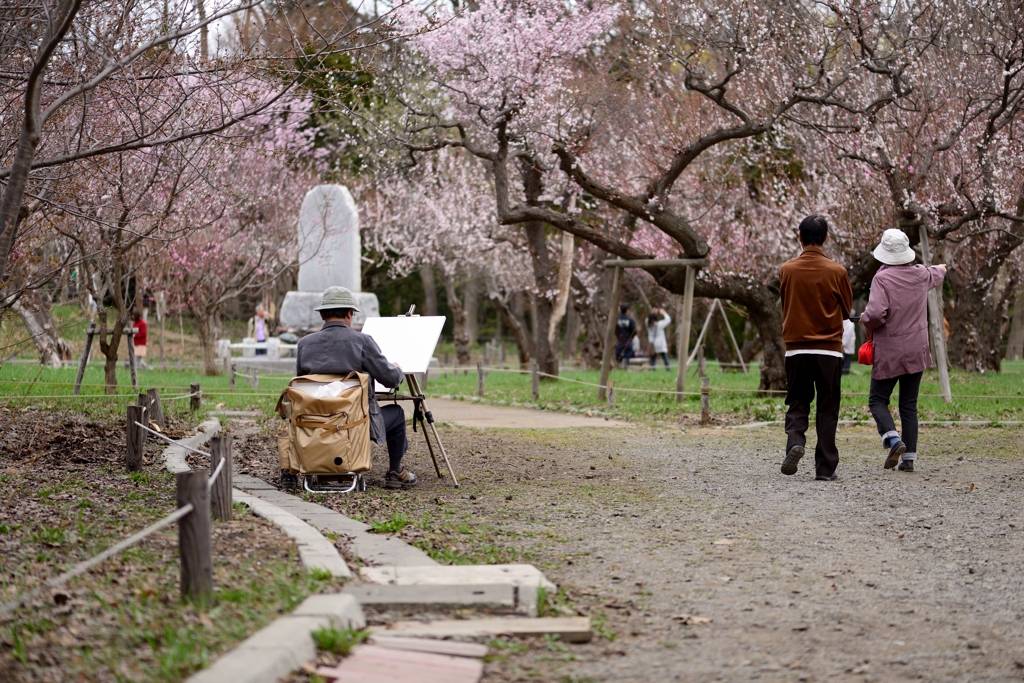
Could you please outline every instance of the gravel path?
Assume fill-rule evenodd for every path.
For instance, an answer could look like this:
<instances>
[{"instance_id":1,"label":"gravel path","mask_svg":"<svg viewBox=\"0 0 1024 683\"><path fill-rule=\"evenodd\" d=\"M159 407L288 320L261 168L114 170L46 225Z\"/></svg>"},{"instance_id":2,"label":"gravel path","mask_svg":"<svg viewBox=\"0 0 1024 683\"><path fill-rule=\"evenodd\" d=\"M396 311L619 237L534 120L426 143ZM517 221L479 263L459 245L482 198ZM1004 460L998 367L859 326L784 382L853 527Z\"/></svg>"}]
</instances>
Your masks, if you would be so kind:
<instances>
[{"instance_id":1,"label":"gravel path","mask_svg":"<svg viewBox=\"0 0 1024 683\"><path fill-rule=\"evenodd\" d=\"M414 520L400 535L422 547L476 561L525 561L535 563L567 592L561 608L593 616L598 636L590 645L568 646L536 640L525 652L513 646L488 665L486 681L904 681L1003 681L1024 679L1024 590L1019 582L1023 563L1021 429L925 429L916 474L882 471L883 454L871 427L840 427L841 462L838 482L815 482L809 456L793 478L779 474L784 436L779 429L732 430L582 429L492 431L446 428L441 431L463 485L459 491L432 476L419 435L411 435L410 465L421 475L421 486L397 493L379 489L379 471L362 497L331 497L324 503L351 515L382 519L401 511ZM253 458L254 473L274 477L268 444L264 457Z\"/></svg>"}]
</instances>

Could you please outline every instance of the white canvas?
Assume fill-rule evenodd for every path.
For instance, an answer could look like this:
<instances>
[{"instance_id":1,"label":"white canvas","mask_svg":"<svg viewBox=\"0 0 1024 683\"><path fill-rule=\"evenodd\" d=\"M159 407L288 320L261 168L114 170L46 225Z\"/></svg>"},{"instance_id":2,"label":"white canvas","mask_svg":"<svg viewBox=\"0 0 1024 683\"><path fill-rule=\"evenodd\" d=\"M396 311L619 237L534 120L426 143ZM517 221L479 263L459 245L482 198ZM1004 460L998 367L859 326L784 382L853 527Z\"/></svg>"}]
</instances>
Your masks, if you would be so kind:
<instances>
[{"instance_id":1,"label":"white canvas","mask_svg":"<svg viewBox=\"0 0 1024 683\"><path fill-rule=\"evenodd\" d=\"M445 321L445 316L427 316L413 317L400 316L368 318L361 331L374 339L389 362L398 364L404 373L426 373Z\"/></svg>"}]
</instances>

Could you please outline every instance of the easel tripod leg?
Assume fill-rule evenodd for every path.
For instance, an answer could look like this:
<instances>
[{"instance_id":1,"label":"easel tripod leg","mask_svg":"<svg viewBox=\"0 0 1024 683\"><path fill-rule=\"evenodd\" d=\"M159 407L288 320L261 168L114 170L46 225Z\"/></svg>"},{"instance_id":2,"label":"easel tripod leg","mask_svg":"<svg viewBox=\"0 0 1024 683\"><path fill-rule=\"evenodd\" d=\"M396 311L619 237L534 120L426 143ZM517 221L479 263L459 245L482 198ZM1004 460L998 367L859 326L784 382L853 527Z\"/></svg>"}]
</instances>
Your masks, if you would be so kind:
<instances>
[{"instance_id":1,"label":"easel tripod leg","mask_svg":"<svg viewBox=\"0 0 1024 683\"><path fill-rule=\"evenodd\" d=\"M414 375L408 374L406 376L411 392L416 399L420 407L420 411L427 423L429 423L430 429L446 464L448 470L451 475L453 483L456 488L460 486L435 426L434 425L432 416L425 402L425 400ZM430 448L431 456L434 460L436 470L438 466L432 447ZM438 477L442 476L438 468ZM428 449L430 443L428 437ZM426 428L424 432L426 437Z\"/></svg>"},{"instance_id":2,"label":"easel tripod leg","mask_svg":"<svg viewBox=\"0 0 1024 683\"><path fill-rule=\"evenodd\" d=\"M421 401L417 400L415 404L418 409L414 409L414 420L417 413L422 416L420 418L420 423L427 446L438 478L443 478L437 459L426 428L426 420L422 417L424 409Z\"/></svg>"}]
</instances>

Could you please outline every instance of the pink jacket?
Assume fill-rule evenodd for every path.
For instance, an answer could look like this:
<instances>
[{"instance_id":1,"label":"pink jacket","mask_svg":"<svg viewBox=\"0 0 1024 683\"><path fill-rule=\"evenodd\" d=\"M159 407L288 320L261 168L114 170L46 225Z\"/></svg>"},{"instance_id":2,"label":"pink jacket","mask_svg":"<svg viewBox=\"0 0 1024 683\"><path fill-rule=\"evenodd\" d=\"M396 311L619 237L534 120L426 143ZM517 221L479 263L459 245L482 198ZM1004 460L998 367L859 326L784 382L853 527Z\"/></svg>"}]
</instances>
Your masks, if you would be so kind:
<instances>
[{"instance_id":1,"label":"pink jacket","mask_svg":"<svg viewBox=\"0 0 1024 683\"><path fill-rule=\"evenodd\" d=\"M867 329L873 331L874 347L872 378L880 380L923 371L932 365L927 324L927 294L929 290L941 284L944 278L944 271L936 266L926 268L920 265L884 266L880 268L873 279L868 303L860 319Z\"/></svg>"}]
</instances>

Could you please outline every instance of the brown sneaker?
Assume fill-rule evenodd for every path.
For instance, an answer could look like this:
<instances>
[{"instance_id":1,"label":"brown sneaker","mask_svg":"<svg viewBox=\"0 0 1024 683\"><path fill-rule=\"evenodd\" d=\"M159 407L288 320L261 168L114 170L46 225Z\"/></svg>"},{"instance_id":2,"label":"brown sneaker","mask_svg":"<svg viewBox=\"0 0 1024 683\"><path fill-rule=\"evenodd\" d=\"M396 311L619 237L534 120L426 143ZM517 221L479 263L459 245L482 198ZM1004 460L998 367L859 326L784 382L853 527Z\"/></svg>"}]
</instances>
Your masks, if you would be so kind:
<instances>
[{"instance_id":1,"label":"brown sneaker","mask_svg":"<svg viewBox=\"0 0 1024 683\"><path fill-rule=\"evenodd\" d=\"M904 460L899 463L897 469L905 472L914 472L914 460Z\"/></svg>"},{"instance_id":2,"label":"brown sneaker","mask_svg":"<svg viewBox=\"0 0 1024 683\"><path fill-rule=\"evenodd\" d=\"M418 479L412 471L404 467L400 473L396 473L392 471L387 472L385 480L384 487L388 489L397 489L414 486L418 483Z\"/></svg>"},{"instance_id":3,"label":"brown sneaker","mask_svg":"<svg viewBox=\"0 0 1024 683\"><path fill-rule=\"evenodd\" d=\"M900 460L900 456L907 452L907 445L901 441L896 441L889 450L889 456L881 466L890 471Z\"/></svg>"}]
</instances>

